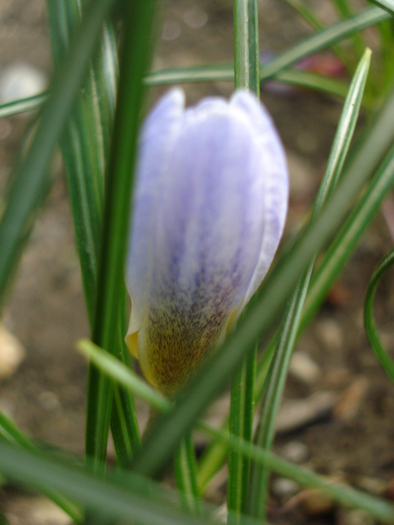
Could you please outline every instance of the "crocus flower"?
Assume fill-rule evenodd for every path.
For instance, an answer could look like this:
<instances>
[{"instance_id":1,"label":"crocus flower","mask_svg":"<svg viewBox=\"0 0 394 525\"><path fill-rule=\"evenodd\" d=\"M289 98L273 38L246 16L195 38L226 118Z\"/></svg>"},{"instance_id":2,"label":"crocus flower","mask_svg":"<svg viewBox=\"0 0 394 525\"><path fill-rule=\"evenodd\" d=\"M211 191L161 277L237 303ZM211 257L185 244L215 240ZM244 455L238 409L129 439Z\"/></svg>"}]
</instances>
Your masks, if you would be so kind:
<instances>
[{"instance_id":1,"label":"crocus flower","mask_svg":"<svg viewBox=\"0 0 394 525\"><path fill-rule=\"evenodd\" d=\"M271 263L283 230L287 208L288 192L288 177L284 152L279 138L268 113L253 94L238 90L229 102L220 98L207 98L193 108L185 109L183 90L173 89L161 99L144 123L140 139L136 192L131 232L127 276L127 285L131 300L131 316L126 342L132 354L138 358L145 376L159 390L170 396L181 385L203 360L209 350L222 341L230 327L259 286Z\"/></svg>"}]
</instances>

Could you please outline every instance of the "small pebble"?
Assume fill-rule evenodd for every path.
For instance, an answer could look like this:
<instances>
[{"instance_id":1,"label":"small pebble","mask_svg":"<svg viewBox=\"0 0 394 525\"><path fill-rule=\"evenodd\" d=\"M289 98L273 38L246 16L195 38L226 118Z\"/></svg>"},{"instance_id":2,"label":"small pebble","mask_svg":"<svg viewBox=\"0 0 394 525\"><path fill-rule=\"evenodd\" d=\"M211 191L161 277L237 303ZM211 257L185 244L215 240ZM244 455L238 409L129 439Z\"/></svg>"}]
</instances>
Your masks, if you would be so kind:
<instances>
[{"instance_id":1,"label":"small pebble","mask_svg":"<svg viewBox=\"0 0 394 525\"><path fill-rule=\"evenodd\" d=\"M18 62L10 65L1 69L0 74L0 103L4 103L23 98L29 97L40 93L46 89L47 81L45 74L36 68L24 62Z\"/></svg>"},{"instance_id":2,"label":"small pebble","mask_svg":"<svg viewBox=\"0 0 394 525\"><path fill-rule=\"evenodd\" d=\"M289 368L289 372L294 378L307 385L310 386L317 382L321 375L321 371L319 366L312 359L308 354L302 351L296 351L293 355L290 362Z\"/></svg>"},{"instance_id":3,"label":"small pebble","mask_svg":"<svg viewBox=\"0 0 394 525\"><path fill-rule=\"evenodd\" d=\"M10 504L8 504L5 513L6 516L10 525L19 525L23 523L27 523L30 525L71 525L70 517L61 509L51 501L44 497L18 496L12 500Z\"/></svg>"},{"instance_id":4,"label":"small pebble","mask_svg":"<svg viewBox=\"0 0 394 525\"><path fill-rule=\"evenodd\" d=\"M316 325L316 335L322 345L328 350L340 350L343 345L343 336L342 331L340 327L337 322L331 319L325 319L319 321Z\"/></svg>"},{"instance_id":5,"label":"small pebble","mask_svg":"<svg viewBox=\"0 0 394 525\"><path fill-rule=\"evenodd\" d=\"M319 146L319 138L316 134L311 131L304 131L299 133L298 133L296 137L296 141L297 145L302 152L306 154L310 154L315 152ZM283 31L283 26L282 29Z\"/></svg>"},{"instance_id":6,"label":"small pebble","mask_svg":"<svg viewBox=\"0 0 394 525\"><path fill-rule=\"evenodd\" d=\"M39 401L42 407L45 411L52 412L58 410L62 408L60 401L56 394L52 392L48 391L44 391L39 394Z\"/></svg>"},{"instance_id":7,"label":"small pebble","mask_svg":"<svg viewBox=\"0 0 394 525\"><path fill-rule=\"evenodd\" d=\"M358 413L361 404L369 388L369 380L365 377L360 377L353 382L346 390L341 393L334 409L334 416L339 419L345 421L350 421L354 419Z\"/></svg>"},{"instance_id":8,"label":"small pebble","mask_svg":"<svg viewBox=\"0 0 394 525\"><path fill-rule=\"evenodd\" d=\"M216 508L213 514L214 520L220 523L227 523L227 512L228 514L227 508L227 504L224 504L217 508Z\"/></svg>"},{"instance_id":9,"label":"small pebble","mask_svg":"<svg viewBox=\"0 0 394 525\"><path fill-rule=\"evenodd\" d=\"M309 456L309 450L307 446L303 443L299 441L291 441L283 447L281 451L281 455L286 459L295 463L299 464L303 463L308 460Z\"/></svg>"},{"instance_id":10,"label":"small pebble","mask_svg":"<svg viewBox=\"0 0 394 525\"><path fill-rule=\"evenodd\" d=\"M287 155L288 165L290 177L290 194L292 200L303 200L311 193L314 187L316 179L314 171L308 163L300 156L288 150Z\"/></svg>"},{"instance_id":11,"label":"small pebble","mask_svg":"<svg viewBox=\"0 0 394 525\"><path fill-rule=\"evenodd\" d=\"M284 402L278 414L276 428L277 432L283 434L297 430L307 425L323 419L329 417L335 404L336 396L330 392L318 392L307 398L300 400L293 400Z\"/></svg>"},{"instance_id":12,"label":"small pebble","mask_svg":"<svg viewBox=\"0 0 394 525\"><path fill-rule=\"evenodd\" d=\"M374 525L375 523L374 519L366 512L358 509L348 511L344 510L341 514L339 521L339 525Z\"/></svg>"},{"instance_id":13,"label":"small pebble","mask_svg":"<svg viewBox=\"0 0 394 525\"><path fill-rule=\"evenodd\" d=\"M279 497L283 498L290 497L296 494L299 490L299 485L295 481L285 478L276 478L272 483L272 490L273 494Z\"/></svg>"},{"instance_id":14,"label":"small pebble","mask_svg":"<svg viewBox=\"0 0 394 525\"><path fill-rule=\"evenodd\" d=\"M208 15L206 11L197 7L193 7L185 11L184 16L183 14L183 19L186 25L193 29L199 29L206 25L208 19Z\"/></svg>"},{"instance_id":15,"label":"small pebble","mask_svg":"<svg viewBox=\"0 0 394 525\"><path fill-rule=\"evenodd\" d=\"M5 379L10 377L14 374L25 357L25 352L24 348L18 339L7 330L4 326L0 324L0 379Z\"/></svg>"},{"instance_id":16,"label":"small pebble","mask_svg":"<svg viewBox=\"0 0 394 525\"><path fill-rule=\"evenodd\" d=\"M181 33L181 29L180 25L176 22L171 20L166 20L163 25L162 32L162 39L166 41L171 41L175 40L179 37Z\"/></svg>"},{"instance_id":17,"label":"small pebble","mask_svg":"<svg viewBox=\"0 0 394 525\"><path fill-rule=\"evenodd\" d=\"M309 516L313 517L322 516L327 514L333 510L334 506L333 502L329 498L319 491L311 490L312 491L307 491L303 500L302 506L304 510Z\"/></svg>"}]
</instances>

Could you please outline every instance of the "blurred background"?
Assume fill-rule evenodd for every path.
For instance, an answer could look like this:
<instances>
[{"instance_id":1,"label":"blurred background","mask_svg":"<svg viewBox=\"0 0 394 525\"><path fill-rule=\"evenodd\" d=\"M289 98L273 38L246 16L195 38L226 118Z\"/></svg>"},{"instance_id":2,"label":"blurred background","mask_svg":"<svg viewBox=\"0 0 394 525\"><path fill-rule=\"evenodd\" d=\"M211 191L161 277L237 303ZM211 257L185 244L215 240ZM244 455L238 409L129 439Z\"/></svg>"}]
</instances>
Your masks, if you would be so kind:
<instances>
[{"instance_id":1,"label":"blurred background","mask_svg":"<svg viewBox=\"0 0 394 525\"><path fill-rule=\"evenodd\" d=\"M367 341L363 327L363 302L366 288L374 267L393 244L394 218L393 200L388 200L363 239L340 279L331 291L319 315L297 344L279 420L275 450L292 461L307 465L315 471L347 481L378 495L388 495L394 499L394 399L392 386L380 367ZM58 153L52 165L56 183L36 224L12 289L0 328L0 409L14 420L23 431L36 440L83 454L84 444L86 363L76 352L75 343L79 338L89 336L87 319L61 158ZM291 182L291 198L286 236L291 237L302 227L322 177L341 110L341 101L314 92L271 83L262 87L261 98L272 114L287 151ZM233 55L233 31L232 2L228 0L170 0L163 3L153 69L231 63ZM0 103L41 92L50 80L53 71L45 0L1 0L0 5ZM299 489L293 482L273 477L270 505L274 523L333 523L354 525L372 522L362 515L339 510L325 499ZM268 61L312 31L285 1L265 0L260 2L260 45L262 62ZM12 493L0 490L0 502L10 524L32 524L67 523L67 519L49 510L40 500L40 511L35 512L37 501L24 494ZM32 114L0 119L0 188L4 189L12 166L23 147L24 137L30 126ZM385 346L393 349L394 280L387 274L378 289L375 305L376 317ZM350 76L334 54L324 53L305 63L302 67L348 81ZM189 105L208 95L230 96L233 90L231 82L185 85ZM310 5L328 25L338 19L331 3L310 1ZM223 499L225 477L218 476L207 495L217 503ZM228 399L224 396L211 410L209 420L219 423ZM370 45L378 45L374 29L367 31ZM152 103L164 89L152 89L148 95ZM147 411L142 405L139 409L142 425L146 419ZM197 438L199 453L204 448L204 440ZM368 115L363 110L359 121L363 123Z\"/></svg>"}]
</instances>

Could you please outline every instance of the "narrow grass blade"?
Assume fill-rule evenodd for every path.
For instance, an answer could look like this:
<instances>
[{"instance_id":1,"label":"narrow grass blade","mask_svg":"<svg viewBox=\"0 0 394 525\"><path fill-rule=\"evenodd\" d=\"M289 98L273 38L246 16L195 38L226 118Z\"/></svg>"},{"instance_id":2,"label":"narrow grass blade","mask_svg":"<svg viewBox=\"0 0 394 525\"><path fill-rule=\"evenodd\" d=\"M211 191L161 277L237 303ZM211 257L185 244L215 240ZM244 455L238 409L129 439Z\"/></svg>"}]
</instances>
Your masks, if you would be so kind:
<instances>
[{"instance_id":1,"label":"narrow grass blade","mask_svg":"<svg viewBox=\"0 0 394 525\"><path fill-rule=\"evenodd\" d=\"M344 19L352 17L354 13L350 7L348 2L344 0L332 0L335 6L340 17ZM352 40L354 51L356 51L357 57L361 57L366 46L366 43L362 37L360 33L356 33L352 36Z\"/></svg>"},{"instance_id":2,"label":"narrow grass blade","mask_svg":"<svg viewBox=\"0 0 394 525\"><path fill-rule=\"evenodd\" d=\"M375 4L383 9L384 9L392 16L394 16L394 0L369 0L370 2Z\"/></svg>"},{"instance_id":3,"label":"narrow grass blade","mask_svg":"<svg viewBox=\"0 0 394 525\"><path fill-rule=\"evenodd\" d=\"M319 33L308 38L284 52L271 62L262 68L260 79L265 80L272 77L278 72L297 62L303 58L330 46L339 41L365 28L379 23L389 18L389 14L378 8L372 8L332 26Z\"/></svg>"},{"instance_id":4,"label":"narrow grass blade","mask_svg":"<svg viewBox=\"0 0 394 525\"><path fill-rule=\"evenodd\" d=\"M204 423L196 422L196 426L202 431L208 435L223 442L228 447L238 451L239 453L261 465L266 465L279 474L295 480L304 486L319 489L336 501L345 505L365 509L378 519L382 519L386 523L392 523L394 515L394 506L384 501L342 484L335 483L330 480L280 458L271 452L263 450L254 445L224 431L215 429ZM156 391L134 373L106 352L89 341L83 340L78 343L78 348L87 358L91 359L114 379L140 397L154 408L163 412L170 412L172 403ZM260 521L254 521L254 523L262 523Z\"/></svg>"},{"instance_id":5,"label":"narrow grass blade","mask_svg":"<svg viewBox=\"0 0 394 525\"><path fill-rule=\"evenodd\" d=\"M279 331L275 351L268 375L262 402L259 411L259 424L257 438L257 445L266 450L271 449L275 432L275 423L286 380L288 367L296 339L300 320L312 273L314 267L315 257L313 257L311 263L302 277L285 311ZM312 223L320 212L327 198L336 185L346 157L354 131L359 111L369 69L371 56L370 50L366 50L354 75L338 126L324 176L316 199L311 219ZM253 470L250 495L249 512L253 516L264 520L268 493L269 472L268 468L256 466Z\"/></svg>"},{"instance_id":6,"label":"narrow grass blade","mask_svg":"<svg viewBox=\"0 0 394 525\"><path fill-rule=\"evenodd\" d=\"M0 105L0 118L3 118L27 112L40 108L47 98L49 93L44 92L37 95L13 101Z\"/></svg>"},{"instance_id":7,"label":"narrow grass blade","mask_svg":"<svg viewBox=\"0 0 394 525\"><path fill-rule=\"evenodd\" d=\"M312 9L310 8L302 2L298 0L285 0L287 4L291 6L305 21L313 29L317 32L324 30L324 26L320 19L316 16Z\"/></svg>"},{"instance_id":8,"label":"narrow grass blade","mask_svg":"<svg viewBox=\"0 0 394 525\"><path fill-rule=\"evenodd\" d=\"M259 52L258 29L258 6L256 0L234 0L233 4L234 18L234 64L235 76L234 80L235 88L245 88L259 94Z\"/></svg>"},{"instance_id":9,"label":"narrow grass blade","mask_svg":"<svg viewBox=\"0 0 394 525\"><path fill-rule=\"evenodd\" d=\"M144 89L142 80L149 67L151 51L152 29L152 14L155 8L155 0L149 0L141 3L124 4L125 13L123 39L120 64L120 78L110 160L107 171L104 216L99 269L97 300L94 323L93 340L101 346L112 351L116 347L119 335L118 330L123 314L121 310L125 295L124 271L128 240L128 232L135 160ZM87 415L86 448L87 455L93 458L98 469L105 459L112 399L112 384L96 368L90 367Z\"/></svg>"},{"instance_id":10,"label":"narrow grass blade","mask_svg":"<svg viewBox=\"0 0 394 525\"><path fill-rule=\"evenodd\" d=\"M86 508L90 516L97 517L93 523L98 523L98 518L106 523L114 523L120 521L135 522L146 525L182 525L186 523L194 525L214 524L209 518L198 518L180 511L171 502L171 493L161 490L146 479L129 474L126 478L118 473L109 475L105 481L85 470L65 464L57 460L14 447L7 443L0 441L0 471L8 478L24 486L40 490L49 486L58 491L77 501Z\"/></svg>"},{"instance_id":11,"label":"narrow grass blade","mask_svg":"<svg viewBox=\"0 0 394 525\"><path fill-rule=\"evenodd\" d=\"M11 422L4 414L0 413L0 434L2 438L12 444L13 443L28 451L35 453L39 452L36 446ZM81 509L75 504L57 492L52 490L46 489L43 493L69 515L74 522L81 523L83 515Z\"/></svg>"},{"instance_id":12,"label":"narrow grass blade","mask_svg":"<svg viewBox=\"0 0 394 525\"><path fill-rule=\"evenodd\" d=\"M312 9L303 3L298 0L285 0L303 19L315 32L319 33L325 30L326 26L320 18L314 13ZM349 53L348 53L342 48L341 44L335 44L330 46L335 53L347 69L349 69L350 63Z\"/></svg>"},{"instance_id":13,"label":"narrow grass blade","mask_svg":"<svg viewBox=\"0 0 394 525\"><path fill-rule=\"evenodd\" d=\"M202 515L202 507L198 492L196 477L196 464L194 446L191 432L185 437L183 438L175 454L175 477L183 508L193 514Z\"/></svg>"},{"instance_id":14,"label":"narrow grass blade","mask_svg":"<svg viewBox=\"0 0 394 525\"><path fill-rule=\"evenodd\" d=\"M104 20L112 6L113 0L105 0L101 2L94 2L89 5L88 12L73 42L67 59L56 76L51 89L51 94L40 115L40 123L24 159L17 168L16 178L5 201L6 208L2 216L0 227L0 244L2 248L0 254L0 299L3 300L6 286L17 265L24 243L30 230L36 213L42 203L51 183L51 179L48 172L53 152L60 137L63 132L79 91L81 84L87 73L90 59L93 51L97 46Z\"/></svg>"},{"instance_id":15,"label":"narrow grass blade","mask_svg":"<svg viewBox=\"0 0 394 525\"><path fill-rule=\"evenodd\" d=\"M257 0L234 0L233 4L234 18L234 89L247 89L259 96L260 83L259 74L258 8ZM255 351L249 355L245 357L238 370L233 373L231 384L230 433L247 441L252 441L254 404L253 393L256 364L257 346L256 342ZM240 518L246 509L247 497L249 486L250 460L234 450L229 450L228 460L227 507L229 513L227 522L235 525L240 523Z\"/></svg>"},{"instance_id":16,"label":"narrow grass blade","mask_svg":"<svg viewBox=\"0 0 394 525\"><path fill-rule=\"evenodd\" d=\"M390 356L388 352L381 343L373 316L373 301L376 290L380 280L383 276L390 268L394 263L394 248L383 259L376 268L369 283L366 295L364 309L364 319L365 329L370 343L379 361L389 378L394 382L394 361Z\"/></svg>"},{"instance_id":17,"label":"narrow grass blade","mask_svg":"<svg viewBox=\"0 0 394 525\"><path fill-rule=\"evenodd\" d=\"M254 397L253 395L256 366L257 344L255 344L255 351L246 357L238 370L233 373L231 387L231 402L229 426L230 435L241 437L245 442L252 442L254 405ZM239 515L246 513L249 489L250 459L232 449L228 454L228 466L229 472L227 490L227 500L228 510L233 513L232 517L228 516L228 523L239 523Z\"/></svg>"},{"instance_id":18,"label":"narrow grass blade","mask_svg":"<svg viewBox=\"0 0 394 525\"><path fill-rule=\"evenodd\" d=\"M150 475L161 470L167 463L180 439L191 427L193 422L224 385L228 376L233 372L247 352L253 349L255 339L263 333L267 336L294 287L316 252L324 246L343 222L356 197L387 150L394 139L394 95L388 103L368 136L368 142L348 164L346 171L334 195L330 198L314 224L308 226L293 247L281 258L262 284L256 303L248 306L246 314L224 344L219 348L183 392L179 394L175 409L160 418L151 429L146 438L143 446L134 463L135 467L139 472Z\"/></svg>"}]
</instances>

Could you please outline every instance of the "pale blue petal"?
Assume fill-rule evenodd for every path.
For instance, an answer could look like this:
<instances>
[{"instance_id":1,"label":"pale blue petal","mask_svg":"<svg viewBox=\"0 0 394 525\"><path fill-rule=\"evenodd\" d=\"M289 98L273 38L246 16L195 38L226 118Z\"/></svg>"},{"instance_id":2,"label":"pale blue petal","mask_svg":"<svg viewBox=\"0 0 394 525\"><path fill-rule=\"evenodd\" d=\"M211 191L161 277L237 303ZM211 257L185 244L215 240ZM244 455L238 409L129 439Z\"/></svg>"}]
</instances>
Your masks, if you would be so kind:
<instances>
[{"instance_id":1,"label":"pale blue petal","mask_svg":"<svg viewBox=\"0 0 394 525\"><path fill-rule=\"evenodd\" d=\"M237 91L231 101L231 106L242 112L253 126L256 141L258 141L261 157L258 164L260 171L259 179L264 185L264 228L258 263L241 306L245 305L258 288L266 274L271 264L283 232L286 216L288 203L289 181L285 153L279 136L269 114L253 94L246 91Z\"/></svg>"},{"instance_id":2,"label":"pale blue petal","mask_svg":"<svg viewBox=\"0 0 394 525\"><path fill-rule=\"evenodd\" d=\"M168 164L171 151L182 124L184 109L184 92L179 89L173 89L164 97L160 101L147 118L142 128L139 146L139 156L137 164L137 177L134 204L134 212L130 235L129 265L127 271L127 286L131 297L132 307L129 334L138 331L145 314L155 256L155 234L158 217L158 207L161 197L162 189L169 175Z\"/></svg>"}]
</instances>

